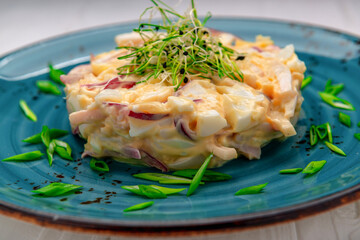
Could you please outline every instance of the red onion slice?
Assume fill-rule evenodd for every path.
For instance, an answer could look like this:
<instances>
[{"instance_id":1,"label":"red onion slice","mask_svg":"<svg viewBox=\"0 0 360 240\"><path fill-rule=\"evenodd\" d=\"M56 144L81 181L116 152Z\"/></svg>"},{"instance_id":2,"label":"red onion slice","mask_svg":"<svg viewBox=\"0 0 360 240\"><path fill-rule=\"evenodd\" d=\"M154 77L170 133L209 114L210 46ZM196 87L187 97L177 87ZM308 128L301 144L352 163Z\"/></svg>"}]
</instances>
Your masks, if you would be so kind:
<instances>
[{"instance_id":1,"label":"red onion slice","mask_svg":"<svg viewBox=\"0 0 360 240\"><path fill-rule=\"evenodd\" d=\"M86 87L91 88L100 87L104 86L104 89L115 89L119 87L124 88L130 89L131 88L137 83L133 81L121 81L120 82L119 77L114 77L116 78L110 79L110 80L98 83L86 84L81 85L81 87ZM124 75L120 75L120 78L124 77L122 76Z\"/></svg>"},{"instance_id":2,"label":"red onion slice","mask_svg":"<svg viewBox=\"0 0 360 240\"><path fill-rule=\"evenodd\" d=\"M143 120L159 120L161 119L169 116L169 114L156 114L142 113L138 113L131 111L129 113L129 117L131 117Z\"/></svg>"},{"instance_id":3,"label":"red onion slice","mask_svg":"<svg viewBox=\"0 0 360 240\"><path fill-rule=\"evenodd\" d=\"M195 103L198 103L203 102L203 99L193 99L194 104Z\"/></svg>"},{"instance_id":4,"label":"red onion slice","mask_svg":"<svg viewBox=\"0 0 360 240\"><path fill-rule=\"evenodd\" d=\"M155 158L148 153L142 150L145 156L142 159L148 166L157 168L163 172L165 172L169 171L169 168L163 163L159 160Z\"/></svg>"},{"instance_id":5,"label":"red onion slice","mask_svg":"<svg viewBox=\"0 0 360 240\"><path fill-rule=\"evenodd\" d=\"M128 106L129 105L115 102L103 102L104 105L109 106L114 106L119 109L122 109Z\"/></svg>"},{"instance_id":6,"label":"red onion slice","mask_svg":"<svg viewBox=\"0 0 360 240\"><path fill-rule=\"evenodd\" d=\"M136 83L137 82L131 81L122 81L122 82L118 80L118 78L110 80L105 86L104 89L115 89L119 87L129 89L133 87Z\"/></svg>"},{"instance_id":7,"label":"red onion slice","mask_svg":"<svg viewBox=\"0 0 360 240\"><path fill-rule=\"evenodd\" d=\"M256 50L256 51L261 53L262 51L263 53L263 50L256 46L253 46L252 49Z\"/></svg>"},{"instance_id":8,"label":"red onion slice","mask_svg":"<svg viewBox=\"0 0 360 240\"><path fill-rule=\"evenodd\" d=\"M195 140L196 135L195 132L190 129L188 121L187 121L184 119L176 119L174 120L175 126L176 128L179 133L185 137L190 139L191 140Z\"/></svg>"},{"instance_id":9,"label":"red onion slice","mask_svg":"<svg viewBox=\"0 0 360 240\"><path fill-rule=\"evenodd\" d=\"M141 159L141 154L139 150L135 148L131 147L123 147L121 153L126 157L127 157L135 159Z\"/></svg>"},{"instance_id":10,"label":"red onion slice","mask_svg":"<svg viewBox=\"0 0 360 240\"><path fill-rule=\"evenodd\" d=\"M240 150L244 155L250 159L259 159L261 154L261 149L260 147L256 147L244 144L240 144L242 145L237 146L238 150Z\"/></svg>"}]
</instances>

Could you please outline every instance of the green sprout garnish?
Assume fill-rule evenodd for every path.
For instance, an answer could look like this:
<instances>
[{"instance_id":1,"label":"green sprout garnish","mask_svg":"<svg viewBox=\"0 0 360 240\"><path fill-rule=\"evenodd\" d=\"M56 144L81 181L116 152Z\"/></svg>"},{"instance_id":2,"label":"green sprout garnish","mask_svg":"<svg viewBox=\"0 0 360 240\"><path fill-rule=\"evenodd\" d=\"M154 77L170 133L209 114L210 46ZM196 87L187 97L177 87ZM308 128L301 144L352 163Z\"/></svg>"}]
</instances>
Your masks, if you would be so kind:
<instances>
[{"instance_id":1,"label":"green sprout garnish","mask_svg":"<svg viewBox=\"0 0 360 240\"><path fill-rule=\"evenodd\" d=\"M138 28L134 29L133 32L138 32L144 43L142 46L121 46L117 49L127 49L127 54L118 58L130 60L127 64L118 68L120 75L126 75L135 74L142 77L138 83L146 82L151 79L158 79L162 81L166 81L173 85L176 91L183 83L187 83L191 78L198 77L206 79L219 78L227 77L234 80L243 81L243 76L235 62L241 54L230 48L225 46L217 39L212 35L211 31L204 26L211 16L209 12L202 22L198 19L194 4L194 0L191 1L191 10L182 16L173 9L160 0L150 0L155 5L148 8L142 13L142 17L147 11L158 11L162 18L162 24L155 24L151 23L151 19L146 23L140 23ZM171 20L171 18L177 19L177 22Z\"/></svg>"}]
</instances>

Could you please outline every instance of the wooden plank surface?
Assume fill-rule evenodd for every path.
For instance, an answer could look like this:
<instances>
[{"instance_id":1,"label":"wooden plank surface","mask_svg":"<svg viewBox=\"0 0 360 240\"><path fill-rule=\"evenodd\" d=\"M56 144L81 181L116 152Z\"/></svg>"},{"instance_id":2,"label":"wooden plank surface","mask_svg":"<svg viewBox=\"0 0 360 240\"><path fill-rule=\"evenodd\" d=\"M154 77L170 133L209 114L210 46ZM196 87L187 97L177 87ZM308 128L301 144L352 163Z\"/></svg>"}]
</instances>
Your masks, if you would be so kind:
<instances>
[{"instance_id":1,"label":"wooden plank surface","mask_svg":"<svg viewBox=\"0 0 360 240\"><path fill-rule=\"evenodd\" d=\"M0 0L0 55L36 41L52 36L85 28L130 20L136 20L144 7L148 6L149 2L145 0L130 1L116 0L99 1L95 0L80 0L76 1L66 0L61 1L55 0L15 0L11 1ZM262 17L304 22L340 29L360 36L360 1L356 0L305 0L301 1L285 0L255 0L251 1L215 0L197 0L200 15L209 10L215 15L225 16L229 15L233 16ZM341 240L345 239L354 240L360 239L360 221L359 217L360 201L319 215L298 221L274 226L260 228L229 234L222 234L185 238L175 238L179 240L184 239L222 239L226 240L237 239L266 240L305 240L312 239ZM0 239L13 240L113 240L136 239L121 237L73 233L41 227L6 217L0 215ZM169 4L177 4L178 0L168 0ZM54 18L54 11L59 14Z\"/></svg>"}]
</instances>

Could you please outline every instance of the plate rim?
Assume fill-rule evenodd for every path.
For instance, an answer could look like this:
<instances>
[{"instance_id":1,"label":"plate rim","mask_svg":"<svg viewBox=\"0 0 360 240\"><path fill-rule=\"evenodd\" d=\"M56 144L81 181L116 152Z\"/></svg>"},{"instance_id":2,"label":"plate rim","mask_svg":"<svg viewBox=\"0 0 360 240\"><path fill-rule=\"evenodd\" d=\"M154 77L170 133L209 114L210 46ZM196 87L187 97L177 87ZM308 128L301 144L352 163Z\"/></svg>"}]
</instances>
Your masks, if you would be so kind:
<instances>
[{"instance_id":1,"label":"plate rim","mask_svg":"<svg viewBox=\"0 0 360 240\"><path fill-rule=\"evenodd\" d=\"M181 221L171 221L163 222L159 225L160 221L153 222L143 221L130 222L115 220L108 220L101 222L91 218L79 218L72 216L63 216L52 213L30 209L22 207L2 201L0 201L0 214L20 220L40 225L57 229L88 233L111 234L126 236L183 236L230 232L249 229L261 226L268 226L301 219L325 212L335 208L340 207L360 199L360 184L335 193L316 199L310 201L276 209L259 212L236 215L221 217ZM344 34L355 38L360 39L360 34L346 31L333 27L326 26L298 21L272 18L260 17L218 16L212 18L218 20L243 20L265 22L303 26L340 34ZM43 39L23 46L0 55L0 61L8 56L45 43L75 35L109 28L125 26L136 23L138 21L124 21L126 22L107 24L101 25L68 32ZM143 224L147 226L144 227L138 227Z\"/></svg>"}]
</instances>

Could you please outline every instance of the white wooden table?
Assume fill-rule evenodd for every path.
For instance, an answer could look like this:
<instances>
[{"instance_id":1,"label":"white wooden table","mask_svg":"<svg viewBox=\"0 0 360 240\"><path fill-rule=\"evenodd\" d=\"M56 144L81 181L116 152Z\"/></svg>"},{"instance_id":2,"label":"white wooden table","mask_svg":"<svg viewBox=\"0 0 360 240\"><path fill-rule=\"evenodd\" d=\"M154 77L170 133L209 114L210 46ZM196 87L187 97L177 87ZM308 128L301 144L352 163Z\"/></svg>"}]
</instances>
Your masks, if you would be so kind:
<instances>
[{"instance_id":1,"label":"white wooden table","mask_svg":"<svg viewBox=\"0 0 360 240\"><path fill-rule=\"evenodd\" d=\"M136 20L144 8L150 5L150 1L144 0L129 1L123 0L30 0L0 0L0 55L34 42L39 40L75 30L131 20ZM261 17L296 21L330 27L352 33L360 36L360 0L304 0L300 1L286 0L238 0L197 0L197 7L200 15L204 15L207 11L211 11L214 16L228 16ZM208 236L190 237L185 239L219 239L286 240L325 239L330 240L341 239L348 239L355 240L360 239L360 201L337 209L298 221L229 234L222 234ZM105 236L84 234L55 230L34 225L6 217L0 215L0 239L13 240L111 240L129 239L124 237ZM188 6L187 1L167 0L171 5L179 4L182 12Z\"/></svg>"}]
</instances>

